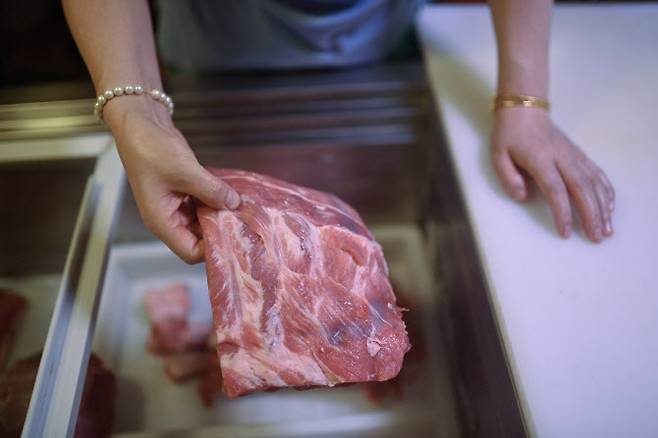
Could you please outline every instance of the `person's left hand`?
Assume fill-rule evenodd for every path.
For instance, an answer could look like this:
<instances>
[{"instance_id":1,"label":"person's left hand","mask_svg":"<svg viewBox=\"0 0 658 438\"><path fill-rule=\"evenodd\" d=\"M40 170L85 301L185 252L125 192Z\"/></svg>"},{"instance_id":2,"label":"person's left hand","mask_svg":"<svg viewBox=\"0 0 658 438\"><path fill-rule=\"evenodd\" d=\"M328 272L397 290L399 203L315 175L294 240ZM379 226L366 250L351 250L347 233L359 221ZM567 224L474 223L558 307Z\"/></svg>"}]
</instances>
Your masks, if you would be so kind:
<instances>
[{"instance_id":1,"label":"person's left hand","mask_svg":"<svg viewBox=\"0 0 658 438\"><path fill-rule=\"evenodd\" d=\"M598 242L612 234L611 214L614 209L615 194L612 185L603 171L592 161L557 128L551 120L546 111L536 108L513 107L498 109L495 113L494 127L491 142L493 163L499 178L507 193L516 200L522 201L528 198L528 187L521 169L534 179L548 201L552 210L556 227L561 236L567 238L571 235L572 219L571 207L569 196L573 200L587 235L591 241Z\"/></svg>"}]
</instances>

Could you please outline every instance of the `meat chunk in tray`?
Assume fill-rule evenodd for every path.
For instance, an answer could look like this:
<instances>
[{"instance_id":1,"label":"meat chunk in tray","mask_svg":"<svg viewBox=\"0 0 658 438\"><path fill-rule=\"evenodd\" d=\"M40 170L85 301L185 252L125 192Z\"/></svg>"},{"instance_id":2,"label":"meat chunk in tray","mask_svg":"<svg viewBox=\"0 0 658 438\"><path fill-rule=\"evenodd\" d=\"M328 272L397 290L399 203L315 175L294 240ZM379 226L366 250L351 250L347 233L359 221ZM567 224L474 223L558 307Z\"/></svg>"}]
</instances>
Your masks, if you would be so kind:
<instances>
[{"instance_id":1,"label":"meat chunk in tray","mask_svg":"<svg viewBox=\"0 0 658 438\"><path fill-rule=\"evenodd\" d=\"M181 283L172 283L163 288L147 291L145 297L145 308L151 323L151 328L147 346L148 350L153 354L164 355L187 352L205 348L211 329L207 324L188 320L188 316L191 306L190 296L187 287Z\"/></svg>"},{"instance_id":2,"label":"meat chunk in tray","mask_svg":"<svg viewBox=\"0 0 658 438\"><path fill-rule=\"evenodd\" d=\"M389 380L399 373L405 354L410 348L405 325L388 277L388 268L381 248L354 209L333 195L305 188L266 176L238 170L210 169L241 194L242 202L238 209L217 211L204 206L199 207L197 213L203 233L209 292L212 307L223 392L231 398L257 391L288 387L332 386L343 383Z\"/></svg>"},{"instance_id":3,"label":"meat chunk in tray","mask_svg":"<svg viewBox=\"0 0 658 438\"><path fill-rule=\"evenodd\" d=\"M7 289L0 288L0 370L3 369L15 337L18 326L24 314L28 304L26 299L17 293Z\"/></svg>"},{"instance_id":4,"label":"meat chunk in tray","mask_svg":"<svg viewBox=\"0 0 658 438\"><path fill-rule=\"evenodd\" d=\"M102 362L93 352L90 357L86 375L85 385L82 393L78 418L74 437L79 438L102 438L110 435L113 423L117 388L116 378L112 372L104 366ZM41 353L36 353L14 363L0 378L0 437L20 437L38 370L41 357Z\"/></svg>"}]
</instances>

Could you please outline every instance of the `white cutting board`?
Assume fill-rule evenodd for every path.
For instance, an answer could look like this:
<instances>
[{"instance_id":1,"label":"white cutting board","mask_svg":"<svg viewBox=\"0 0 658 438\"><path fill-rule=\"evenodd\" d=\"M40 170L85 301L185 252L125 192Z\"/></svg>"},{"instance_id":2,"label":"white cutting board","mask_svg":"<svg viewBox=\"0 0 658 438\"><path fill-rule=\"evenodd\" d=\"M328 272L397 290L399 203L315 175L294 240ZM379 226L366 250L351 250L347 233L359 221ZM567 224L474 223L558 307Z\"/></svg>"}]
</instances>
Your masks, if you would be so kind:
<instances>
[{"instance_id":1,"label":"white cutting board","mask_svg":"<svg viewBox=\"0 0 658 438\"><path fill-rule=\"evenodd\" d=\"M598 246L590 243L579 232L569 240L557 238L546 203L539 197L525 205L510 201L502 191L489 164L488 137L491 126L490 100L495 89L496 53L491 20L487 6L429 6L423 9L418 21L428 73L433 86L449 148L475 237L515 380L531 431L538 437L658 437L658 161L658 4L629 5L559 6L555 8L551 46L552 75L551 88L552 114L557 123L607 172L617 191L616 211L613 217L615 235Z\"/></svg>"}]
</instances>

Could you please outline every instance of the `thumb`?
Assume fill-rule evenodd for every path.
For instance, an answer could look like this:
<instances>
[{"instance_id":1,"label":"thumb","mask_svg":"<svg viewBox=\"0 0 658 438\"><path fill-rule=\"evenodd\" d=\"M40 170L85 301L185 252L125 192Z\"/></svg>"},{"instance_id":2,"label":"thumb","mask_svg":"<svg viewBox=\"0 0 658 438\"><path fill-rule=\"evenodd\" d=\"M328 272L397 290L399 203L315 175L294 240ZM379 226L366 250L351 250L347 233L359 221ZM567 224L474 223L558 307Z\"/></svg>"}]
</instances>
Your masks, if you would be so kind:
<instances>
[{"instance_id":1,"label":"thumb","mask_svg":"<svg viewBox=\"0 0 658 438\"><path fill-rule=\"evenodd\" d=\"M507 151L494 153L493 160L494 167L499 178L506 192L513 198L519 201L525 200L527 196L527 191L525 182L523 177L516 167Z\"/></svg>"},{"instance_id":2,"label":"thumb","mask_svg":"<svg viewBox=\"0 0 658 438\"><path fill-rule=\"evenodd\" d=\"M193 196L211 208L220 209L236 209L240 204L240 195L226 183L218 177L214 175L198 164L192 174L185 178L180 189L186 193Z\"/></svg>"}]
</instances>

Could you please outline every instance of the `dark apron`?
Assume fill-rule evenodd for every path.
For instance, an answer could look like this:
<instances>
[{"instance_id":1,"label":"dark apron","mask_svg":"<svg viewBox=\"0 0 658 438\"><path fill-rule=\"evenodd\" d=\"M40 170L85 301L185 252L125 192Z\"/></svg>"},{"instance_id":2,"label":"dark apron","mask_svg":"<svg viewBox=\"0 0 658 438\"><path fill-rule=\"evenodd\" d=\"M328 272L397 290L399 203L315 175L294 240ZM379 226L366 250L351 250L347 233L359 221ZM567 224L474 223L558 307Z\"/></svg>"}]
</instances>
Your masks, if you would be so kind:
<instances>
[{"instance_id":1,"label":"dark apron","mask_svg":"<svg viewBox=\"0 0 658 438\"><path fill-rule=\"evenodd\" d=\"M423 0L271 0L159 0L158 46L161 57L167 65L177 70L190 71L332 67L361 64L381 59L391 53L410 30L415 14Z\"/></svg>"}]
</instances>

